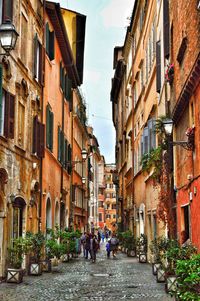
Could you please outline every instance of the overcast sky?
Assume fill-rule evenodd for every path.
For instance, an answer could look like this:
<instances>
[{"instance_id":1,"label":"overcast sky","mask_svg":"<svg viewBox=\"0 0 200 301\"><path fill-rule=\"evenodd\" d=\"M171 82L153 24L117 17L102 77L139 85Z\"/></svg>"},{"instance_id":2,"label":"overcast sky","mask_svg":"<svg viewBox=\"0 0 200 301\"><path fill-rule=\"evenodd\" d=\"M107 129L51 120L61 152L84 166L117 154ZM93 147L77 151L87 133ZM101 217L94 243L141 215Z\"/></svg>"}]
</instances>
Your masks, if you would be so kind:
<instances>
[{"instance_id":1,"label":"overcast sky","mask_svg":"<svg viewBox=\"0 0 200 301\"><path fill-rule=\"evenodd\" d=\"M113 50L115 46L121 46L124 44L124 40L128 23L128 17L130 17L133 10L134 0L61 0L56 2L60 2L61 6L78 12L87 16L86 23L85 52L83 85L81 87L86 100L88 112L89 123L94 129L94 133L98 140L101 153L105 157L106 163L115 163L115 132L112 121L112 108L110 100L111 80L114 74L113 67Z\"/></svg>"}]
</instances>

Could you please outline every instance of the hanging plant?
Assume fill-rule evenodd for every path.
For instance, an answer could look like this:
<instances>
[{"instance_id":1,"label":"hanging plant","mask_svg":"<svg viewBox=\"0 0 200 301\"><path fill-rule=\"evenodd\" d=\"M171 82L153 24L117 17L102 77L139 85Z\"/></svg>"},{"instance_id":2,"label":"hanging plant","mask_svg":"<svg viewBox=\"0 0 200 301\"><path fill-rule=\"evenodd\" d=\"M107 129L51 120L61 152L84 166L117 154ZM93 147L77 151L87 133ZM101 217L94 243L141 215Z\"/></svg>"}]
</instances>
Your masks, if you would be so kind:
<instances>
[{"instance_id":1,"label":"hanging plant","mask_svg":"<svg viewBox=\"0 0 200 301\"><path fill-rule=\"evenodd\" d=\"M167 82L171 85L173 83L174 75L174 64L169 64L167 67L165 74L165 78Z\"/></svg>"}]
</instances>

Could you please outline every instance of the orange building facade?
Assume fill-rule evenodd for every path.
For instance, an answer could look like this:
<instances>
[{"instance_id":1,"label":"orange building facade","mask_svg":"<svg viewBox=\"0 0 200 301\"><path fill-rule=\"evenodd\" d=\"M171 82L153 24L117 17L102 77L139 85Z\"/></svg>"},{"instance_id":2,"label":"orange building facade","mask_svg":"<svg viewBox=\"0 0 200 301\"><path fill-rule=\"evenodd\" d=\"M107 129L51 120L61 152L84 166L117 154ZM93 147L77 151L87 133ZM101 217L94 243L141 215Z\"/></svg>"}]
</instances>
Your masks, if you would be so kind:
<instances>
[{"instance_id":1,"label":"orange building facade","mask_svg":"<svg viewBox=\"0 0 200 301\"><path fill-rule=\"evenodd\" d=\"M171 114L174 124L174 141L187 141L186 133L189 129L193 129L194 133L194 149L187 150L180 146L174 146L174 169L177 207L177 233L181 243L189 239L200 251L200 226L199 222L200 216L200 205L199 201L200 183L200 166L198 158L200 157L199 135L200 133L199 121L200 111L199 107L200 87L200 42L199 38L200 32L199 21L200 23L199 13L196 0L188 1L184 0L177 6L177 1L170 1L169 10L170 8L170 30L171 34L170 63L174 65L174 77L170 87L171 93L170 102Z\"/></svg>"},{"instance_id":2,"label":"orange building facade","mask_svg":"<svg viewBox=\"0 0 200 301\"><path fill-rule=\"evenodd\" d=\"M72 166L71 162L72 158L72 142L71 115L73 99L72 88L76 88L80 83L78 74L72 54L61 11L59 4L48 2L46 4L45 25L46 33L45 78L43 112L43 119L46 125L45 153L45 157L43 161L42 172L42 188L43 192L42 213L42 231L58 225L62 228L69 226L70 196L71 178Z\"/></svg>"}]
</instances>

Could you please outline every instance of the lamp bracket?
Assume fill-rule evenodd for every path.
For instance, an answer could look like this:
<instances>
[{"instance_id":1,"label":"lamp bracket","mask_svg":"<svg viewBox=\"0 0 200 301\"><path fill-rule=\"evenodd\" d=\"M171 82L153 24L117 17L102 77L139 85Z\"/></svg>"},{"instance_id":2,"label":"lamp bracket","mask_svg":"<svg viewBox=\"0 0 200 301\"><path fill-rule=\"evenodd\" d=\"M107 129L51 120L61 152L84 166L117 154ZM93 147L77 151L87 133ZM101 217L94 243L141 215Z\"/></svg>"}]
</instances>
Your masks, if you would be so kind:
<instances>
[{"instance_id":1,"label":"lamp bracket","mask_svg":"<svg viewBox=\"0 0 200 301\"><path fill-rule=\"evenodd\" d=\"M171 142L173 146L179 145L180 146L187 150L192 151L194 150L194 143L185 141L173 141L175 142Z\"/></svg>"}]
</instances>

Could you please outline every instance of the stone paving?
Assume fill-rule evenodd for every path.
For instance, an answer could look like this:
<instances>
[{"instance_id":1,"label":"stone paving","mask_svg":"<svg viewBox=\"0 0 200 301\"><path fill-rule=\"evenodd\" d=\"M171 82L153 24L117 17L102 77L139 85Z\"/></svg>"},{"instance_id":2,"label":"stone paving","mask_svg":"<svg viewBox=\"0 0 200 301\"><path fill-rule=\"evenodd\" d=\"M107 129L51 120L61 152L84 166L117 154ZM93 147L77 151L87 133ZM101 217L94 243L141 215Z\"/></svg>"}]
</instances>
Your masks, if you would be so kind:
<instances>
[{"instance_id":1,"label":"stone paving","mask_svg":"<svg viewBox=\"0 0 200 301\"><path fill-rule=\"evenodd\" d=\"M123 300L127 301L131 300L140 301L171 301L175 300L165 293L164 288L164 284L157 283L155 277L151 272L151 265L139 263L136 258L130 258L119 252L116 259L111 258L107 259L103 245L97 255L97 262L93 264L90 260L86 260L80 256L78 259L74 259L67 263L62 263L50 273L45 273L41 276L25 276L23 282L19 285L4 283L0 284L0 301L62 301L66 300L73 301L118 301Z\"/></svg>"}]
</instances>

